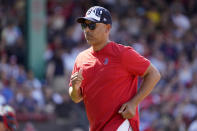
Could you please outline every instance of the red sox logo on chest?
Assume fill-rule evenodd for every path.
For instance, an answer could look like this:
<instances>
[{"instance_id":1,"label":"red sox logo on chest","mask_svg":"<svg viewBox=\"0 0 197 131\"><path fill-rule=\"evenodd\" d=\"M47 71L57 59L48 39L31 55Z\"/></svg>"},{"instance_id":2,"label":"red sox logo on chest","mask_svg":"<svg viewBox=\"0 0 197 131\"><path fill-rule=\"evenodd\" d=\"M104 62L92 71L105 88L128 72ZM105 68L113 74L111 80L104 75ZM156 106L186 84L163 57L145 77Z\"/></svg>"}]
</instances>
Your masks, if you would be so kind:
<instances>
[{"instance_id":1,"label":"red sox logo on chest","mask_svg":"<svg viewBox=\"0 0 197 131\"><path fill-rule=\"evenodd\" d=\"M102 64L107 65L109 61L109 59L108 58L105 58L104 63Z\"/></svg>"}]
</instances>

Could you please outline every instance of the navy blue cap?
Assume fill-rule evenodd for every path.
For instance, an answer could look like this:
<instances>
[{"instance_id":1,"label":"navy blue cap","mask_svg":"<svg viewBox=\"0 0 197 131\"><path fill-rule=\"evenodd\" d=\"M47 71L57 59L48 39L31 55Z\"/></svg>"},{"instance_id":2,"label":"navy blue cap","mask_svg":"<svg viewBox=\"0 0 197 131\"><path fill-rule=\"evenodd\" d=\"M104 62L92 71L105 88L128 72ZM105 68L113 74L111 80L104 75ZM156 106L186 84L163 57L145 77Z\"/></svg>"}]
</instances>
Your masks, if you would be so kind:
<instances>
[{"instance_id":1,"label":"navy blue cap","mask_svg":"<svg viewBox=\"0 0 197 131\"><path fill-rule=\"evenodd\" d=\"M106 9L100 6L93 6L95 7L91 7L86 13L85 17L79 17L77 20L78 23L82 23L86 20L88 20L98 23L111 24L112 26L112 19L109 11Z\"/></svg>"}]
</instances>

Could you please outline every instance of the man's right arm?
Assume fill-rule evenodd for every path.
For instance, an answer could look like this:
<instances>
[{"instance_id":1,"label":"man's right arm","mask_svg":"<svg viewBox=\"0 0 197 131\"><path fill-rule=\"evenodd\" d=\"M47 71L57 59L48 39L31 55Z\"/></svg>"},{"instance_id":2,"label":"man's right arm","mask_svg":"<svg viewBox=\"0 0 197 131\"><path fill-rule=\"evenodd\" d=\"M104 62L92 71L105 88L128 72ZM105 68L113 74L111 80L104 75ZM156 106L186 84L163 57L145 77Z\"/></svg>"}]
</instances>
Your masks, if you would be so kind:
<instances>
[{"instance_id":1,"label":"man's right arm","mask_svg":"<svg viewBox=\"0 0 197 131\"><path fill-rule=\"evenodd\" d=\"M75 72L71 77L71 81L72 85L69 89L69 94L72 100L76 103L78 103L83 100L83 98L81 90L81 84L83 80L82 71L82 69L80 69L79 72Z\"/></svg>"}]
</instances>

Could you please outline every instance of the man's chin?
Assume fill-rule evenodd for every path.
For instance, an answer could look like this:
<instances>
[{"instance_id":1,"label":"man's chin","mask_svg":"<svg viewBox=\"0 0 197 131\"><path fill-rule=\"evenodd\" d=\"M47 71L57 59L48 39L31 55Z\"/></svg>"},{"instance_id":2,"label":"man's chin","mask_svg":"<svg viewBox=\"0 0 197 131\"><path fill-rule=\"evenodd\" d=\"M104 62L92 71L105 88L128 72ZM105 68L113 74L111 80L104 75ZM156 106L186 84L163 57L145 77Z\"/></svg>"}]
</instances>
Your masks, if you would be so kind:
<instances>
[{"instance_id":1,"label":"man's chin","mask_svg":"<svg viewBox=\"0 0 197 131\"><path fill-rule=\"evenodd\" d=\"M95 45L95 41L93 40L87 40L87 43L91 45Z\"/></svg>"}]
</instances>

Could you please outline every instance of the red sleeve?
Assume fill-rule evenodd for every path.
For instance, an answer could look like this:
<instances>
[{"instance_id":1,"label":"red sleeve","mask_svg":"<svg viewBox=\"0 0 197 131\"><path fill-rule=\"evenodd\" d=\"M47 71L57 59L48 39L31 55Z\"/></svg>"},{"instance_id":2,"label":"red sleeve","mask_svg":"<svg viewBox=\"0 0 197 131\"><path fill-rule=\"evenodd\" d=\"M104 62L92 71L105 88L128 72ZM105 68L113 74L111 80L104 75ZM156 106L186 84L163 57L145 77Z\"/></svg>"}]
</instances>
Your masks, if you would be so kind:
<instances>
[{"instance_id":1,"label":"red sleeve","mask_svg":"<svg viewBox=\"0 0 197 131\"><path fill-rule=\"evenodd\" d=\"M142 56L138 53L131 47L126 47L123 51L121 57L121 61L123 65L128 71L130 73L134 75L137 75L142 76L145 72L149 66L150 65L150 61L144 57Z\"/></svg>"},{"instance_id":2,"label":"red sleeve","mask_svg":"<svg viewBox=\"0 0 197 131\"><path fill-rule=\"evenodd\" d=\"M71 74L72 75L76 72L78 71L77 65L76 61L75 63ZM70 79L69 86L69 87L72 86L71 80Z\"/></svg>"}]
</instances>

